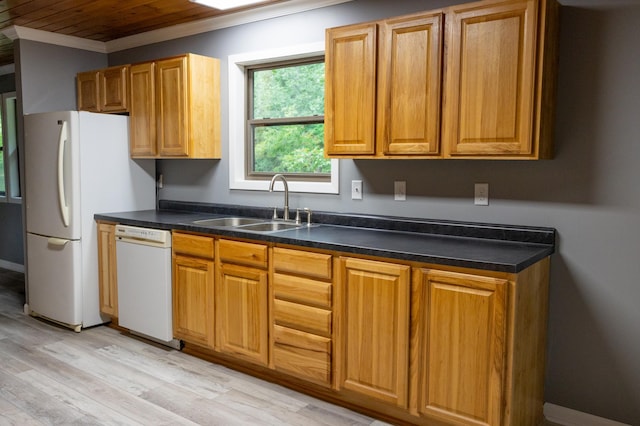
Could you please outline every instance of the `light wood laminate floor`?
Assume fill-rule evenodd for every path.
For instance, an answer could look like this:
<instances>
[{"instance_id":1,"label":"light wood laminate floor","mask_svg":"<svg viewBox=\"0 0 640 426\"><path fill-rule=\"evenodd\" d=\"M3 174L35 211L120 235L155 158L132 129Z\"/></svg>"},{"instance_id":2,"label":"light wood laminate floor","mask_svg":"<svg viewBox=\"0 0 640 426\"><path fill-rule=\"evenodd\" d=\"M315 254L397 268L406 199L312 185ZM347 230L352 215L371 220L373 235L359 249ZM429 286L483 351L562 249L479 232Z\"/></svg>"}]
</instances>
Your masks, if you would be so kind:
<instances>
[{"instance_id":1,"label":"light wood laminate floor","mask_svg":"<svg viewBox=\"0 0 640 426\"><path fill-rule=\"evenodd\" d=\"M191 356L126 336L109 327L99 326L77 333L23 314L24 294L24 274L0 269L0 425L250 425L381 425L386 424L360 414Z\"/></svg>"}]
</instances>

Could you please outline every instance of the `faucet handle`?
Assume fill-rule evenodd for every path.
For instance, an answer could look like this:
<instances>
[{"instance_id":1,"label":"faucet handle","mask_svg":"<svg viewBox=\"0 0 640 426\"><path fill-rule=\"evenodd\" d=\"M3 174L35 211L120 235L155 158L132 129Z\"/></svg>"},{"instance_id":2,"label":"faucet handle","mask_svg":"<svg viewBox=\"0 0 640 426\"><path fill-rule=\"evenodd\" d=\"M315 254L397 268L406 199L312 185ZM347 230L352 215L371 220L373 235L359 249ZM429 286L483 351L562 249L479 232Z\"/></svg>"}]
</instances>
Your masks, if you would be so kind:
<instances>
[{"instance_id":1,"label":"faucet handle","mask_svg":"<svg viewBox=\"0 0 640 426\"><path fill-rule=\"evenodd\" d=\"M273 212L272 220L273 219L278 219L277 212L277 207L274 207Z\"/></svg>"},{"instance_id":2,"label":"faucet handle","mask_svg":"<svg viewBox=\"0 0 640 426\"><path fill-rule=\"evenodd\" d=\"M296 208L296 211L295 224L300 224L301 219L300 218L300 208Z\"/></svg>"},{"instance_id":3,"label":"faucet handle","mask_svg":"<svg viewBox=\"0 0 640 426\"><path fill-rule=\"evenodd\" d=\"M304 211L307 212L307 227L311 227L312 210L306 207L305 206Z\"/></svg>"}]
</instances>

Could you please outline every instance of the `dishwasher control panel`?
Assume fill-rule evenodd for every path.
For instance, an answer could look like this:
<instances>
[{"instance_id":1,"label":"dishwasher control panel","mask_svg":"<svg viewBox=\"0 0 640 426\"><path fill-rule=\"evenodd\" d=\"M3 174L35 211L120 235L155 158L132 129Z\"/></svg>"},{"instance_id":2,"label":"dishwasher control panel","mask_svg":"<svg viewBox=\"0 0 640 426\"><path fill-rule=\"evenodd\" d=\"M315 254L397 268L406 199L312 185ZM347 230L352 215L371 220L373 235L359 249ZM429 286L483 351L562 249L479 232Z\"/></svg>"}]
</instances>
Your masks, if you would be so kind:
<instances>
[{"instance_id":1,"label":"dishwasher control panel","mask_svg":"<svg viewBox=\"0 0 640 426\"><path fill-rule=\"evenodd\" d=\"M134 240L138 242L144 242L151 243L167 247L171 247L171 235L170 231L156 229L144 228L126 225L116 225L115 232L116 239Z\"/></svg>"}]
</instances>

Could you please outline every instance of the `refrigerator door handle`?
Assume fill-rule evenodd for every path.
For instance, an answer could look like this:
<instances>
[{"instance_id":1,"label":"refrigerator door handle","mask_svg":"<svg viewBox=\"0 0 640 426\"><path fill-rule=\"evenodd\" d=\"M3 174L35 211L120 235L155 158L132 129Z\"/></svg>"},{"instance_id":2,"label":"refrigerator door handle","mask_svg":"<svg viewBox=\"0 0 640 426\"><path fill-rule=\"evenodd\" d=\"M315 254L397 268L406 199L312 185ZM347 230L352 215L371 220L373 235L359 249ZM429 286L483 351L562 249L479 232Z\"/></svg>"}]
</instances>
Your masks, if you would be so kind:
<instances>
[{"instance_id":1,"label":"refrigerator door handle","mask_svg":"<svg viewBox=\"0 0 640 426\"><path fill-rule=\"evenodd\" d=\"M64 186L64 161L65 143L67 140L67 122L62 120L61 124L62 126L60 131L58 149L58 194L60 211L62 215L63 223L65 227L69 227L69 207L66 201L66 196Z\"/></svg>"},{"instance_id":2,"label":"refrigerator door handle","mask_svg":"<svg viewBox=\"0 0 640 426\"><path fill-rule=\"evenodd\" d=\"M69 240L60 238L52 237L51 237L47 239L47 243L50 245L57 246L65 246Z\"/></svg>"}]
</instances>

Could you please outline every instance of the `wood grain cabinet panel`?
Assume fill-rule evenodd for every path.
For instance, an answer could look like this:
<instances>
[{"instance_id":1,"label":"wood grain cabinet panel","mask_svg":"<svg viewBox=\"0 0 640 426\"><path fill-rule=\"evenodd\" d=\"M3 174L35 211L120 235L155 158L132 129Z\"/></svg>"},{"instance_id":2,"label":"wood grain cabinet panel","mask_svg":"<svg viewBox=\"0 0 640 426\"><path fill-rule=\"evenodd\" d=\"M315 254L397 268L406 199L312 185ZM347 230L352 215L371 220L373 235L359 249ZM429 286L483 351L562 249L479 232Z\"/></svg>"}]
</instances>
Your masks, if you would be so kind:
<instances>
[{"instance_id":1,"label":"wood grain cabinet panel","mask_svg":"<svg viewBox=\"0 0 640 426\"><path fill-rule=\"evenodd\" d=\"M216 350L257 364L266 366L269 362L269 347L268 296L267 245L223 239L218 239L216 243L217 258L216 306Z\"/></svg>"},{"instance_id":2,"label":"wood grain cabinet panel","mask_svg":"<svg viewBox=\"0 0 640 426\"><path fill-rule=\"evenodd\" d=\"M173 298L173 321L174 337L201 346L209 348L214 348L215 319L214 314L214 263L213 238L174 232L172 236Z\"/></svg>"},{"instance_id":3,"label":"wood grain cabinet panel","mask_svg":"<svg viewBox=\"0 0 640 426\"><path fill-rule=\"evenodd\" d=\"M242 359L264 365L268 363L267 271L257 269L244 266L221 263L218 269L218 279L216 287L216 321L217 325L216 340L216 349L224 353L230 354Z\"/></svg>"},{"instance_id":4,"label":"wood grain cabinet panel","mask_svg":"<svg viewBox=\"0 0 640 426\"><path fill-rule=\"evenodd\" d=\"M130 94L130 118L129 122L130 132L130 153L132 157L154 157L157 155L156 130L156 125L155 62L149 62L147 63L135 64L130 66L130 82L129 86Z\"/></svg>"},{"instance_id":5,"label":"wood grain cabinet panel","mask_svg":"<svg viewBox=\"0 0 640 426\"><path fill-rule=\"evenodd\" d=\"M99 291L100 311L104 314L114 317L118 317L117 276L117 270L115 238L115 224L97 222L98 234L98 259L99 281Z\"/></svg>"},{"instance_id":6,"label":"wood grain cabinet panel","mask_svg":"<svg viewBox=\"0 0 640 426\"><path fill-rule=\"evenodd\" d=\"M333 383L332 365L334 327L333 322L333 255L306 250L298 250L279 247L273 247L270 295L271 319L271 328L270 343L272 355L272 368L327 387Z\"/></svg>"},{"instance_id":7,"label":"wood grain cabinet panel","mask_svg":"<svg viewBox=\"0 0 640 426\"><path fill-rule=\"evenodd\" d=\"M128 79L129 65L122 65L103 69L84 72L77 74L77 108L81 111L112 113L128 112Z\"/></svg>"},{"instance_id":8,"label":"wood grain cabinet panel","mask_svg":"<svg viewBox=\"0 0 640 426\"><path fill-rule=\"evenodd\" d=\"M342 349L339 355L339 384L341 388L348 389L362 394L403 408L407 407L408 397L408 375L410 292L410 266L385 262L343 257L340 260L340 276L338 281L341 288L339 295L342 305L340 312L342 323L339 340Z\"/></svg>"},{"instance_id":9,"label":"wood grain cabinet panel","mask_svg":"<svg viewBox=\"0 0 640 426\"><path fill-rule=\"evenodd\" d=\"M427 417L448 421L456 424L501 425L505 400L506 349L508 280L451 272L421 269L414 283L415 311L420 355L416 364L419 381L418 391L419 412Z\"/></svg>"},{"instance_id":10,"label":"wood grain cabinet panel","mask_svg":"<svg viewBox=\"0 0 640 426\"><path fill-rule=\"evenodd\" d=\"M132 65L134 71L130 78L132 106L130 116L131 133L134 137L131 153L132 157L187 158L220 158L220 65L218 59L192 54L184 55Z\"/></svg>"},{"instance_id":11,"label":"wood grain cabinet panel","mask_svg":"<svg viewBox=\"0 0 640 426\"><path fill-rule=\"evenodd\" d=\"M441 63L442 50L441 37L441 13L415 15L383 21L329 29L326 34L325 147L326 155L345 157L439 154Z\"/></svg>"},{"instance_id":12,"label":"wood grain cabinet panel","mask_svg":"<svg viewBox=\"0 0 640 426\"><path fill-rule=\"evenodd\" d=\"M326 30L325 137L325 156L339 158L457 158L526 159L552 158L553 152L559 8L557 0L481 0L438 10Z\"/></svg>"},{"instance_id":13,"label":"wood grain cabinet panel","mask_svg":"<svg viewBox=\"0 0 640 426\"><path fill-rule=\"evenodd\" d=\"M523 1L474 3L452 7L447 14L447 47L445 93L445 104L443 132L446 143L446 155L457 158L467 156L514 157L536 158L550 155L549 142L540 137L543 127L550 125L548 117L540 110L544 95L542 90L548 90L547 85L556 78L537 66L553 59L540 56L538 46L544 42L546 28L543 24L538 31L539 21L547 19L546 6L555 2L524 0Z\"/></svg>"}]
</instances>

